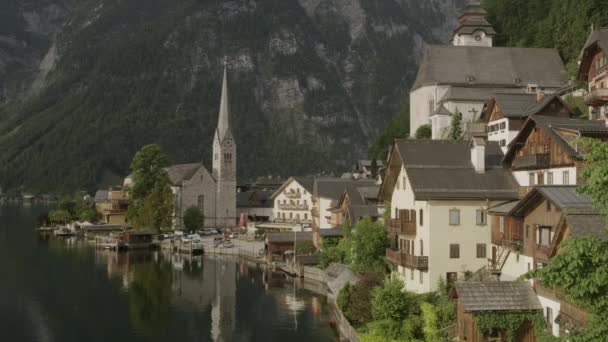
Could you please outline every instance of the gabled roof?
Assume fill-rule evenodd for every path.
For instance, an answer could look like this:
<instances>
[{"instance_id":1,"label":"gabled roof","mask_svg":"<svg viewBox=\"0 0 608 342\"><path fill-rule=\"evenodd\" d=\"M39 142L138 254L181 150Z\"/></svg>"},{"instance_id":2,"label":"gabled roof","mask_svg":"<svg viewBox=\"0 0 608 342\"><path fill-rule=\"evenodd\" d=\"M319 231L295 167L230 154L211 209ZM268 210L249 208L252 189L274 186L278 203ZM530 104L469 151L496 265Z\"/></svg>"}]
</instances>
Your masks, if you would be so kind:
<instances>
[{"instance_id":1,"label":"gabled roof","mask_svg":"<svg viewBox=\"0 0 608 342\"><path fill-rule=\"evenodd\" d=\"M180 164L171 166L165 169L169 178L170 183L173 185L181 185L181 181L188 180L203 166L201 163L192 163L190 164Z\"/></svg>"},{"instance_id":2,"label":"gabled roof","mask_svg":"<svg viewBox=\"0 0 608 342\"><path fill-rule=\"evenodd\" d=\"M455 86L449 88L446 92L446 94L441 98L440 102L444 103L450 101L472 101L485 102L491 99L492 96L495 92L500 90L500 88L476 88L460 86Z\"/></svg>"},{"instance_id":3,"label":"gabled roof","mask_svg":"<svg viewBox=\"0 0 608 342\"><path fill-rule=\"evenodd\" d=\"M442 104L436 108L436 109L431 115L431 116L440 115L450 116L453 114Z\"/></svg>"},{"instance_id":4,"label":"gabled roof","mask_svg":"<svg viewBox=\"0 0 608 342\"><path fill-rule=\"evenodd\" d=\"M517 199L518 185L509 170L501 167L500 163L502 152L497 142L489 142L485 148L486 173L477 173L471 162L470 141L424 140L396 140L395 147L389 161L389 169L400 170L402 165L404 166L416 200L449 199L474 199L513 200ZM388 198L393 190L391 185L396 179L385 180L380 191L384 198ZM396 178L397 174L393 172L389 177Z\"/></svg>"},{"instance_id":5,"label":"gabled roof","mask_svg":"<svg viewBox=\"0 0 608 342\"><path fill-rule=\"evenodd\" d=\"M559 133L559 129L567 130L577 133L581 136L591 136L595 137L602 136L608 136L608 128L604 121L557 117L537 115L531 115L526 121L520 131L510 144L503 161L505 165L510 164L515 156L517 151L525 142L530 134L534 132L534 128L540 129L552 138L571 158L581 159L582 155L571 146Z\"/></svg>"},{"instance_id":6,"label":"gabled roof","mask_svg":"<svg viewBox=\"0 0 608 342\"><path fill-rule=\"evenodd\" d=\"M566 84L567 78L565 67L556 49L484 47L436 45L429 45L426 49L414 84L410 91L414 91L422 86L433 85L445 85L473 87L486 87L490 86L509 87L525 87L529 84L535 84L543 88L560 88Z\"/></svg>"},{"instance_id":7,"label":"gabled roof","mask_svg":"<svg viewBox=\"0 0 608 342\"><path fill-rule=\"evenodd\" d=\"M508 215L519 202L520 201L510 201L512 202L508 202L494 206L488 209L488 213L491 214L496 215L500 215L505 216L503 215Z\"/></svg>"},{"instance_id":8,"label":"gabled roof","mask_svg":"<svg viewBox=\"0 0 608 342\"><path fill-rule=\"evenodd\" d=\"M608 222L606 216L601 214L565 214L564 218L570 229L572 236L593 236L601 238L608 238L608 229L607 231Z\"/></svg>"},{"instance_id":9,"label":"gabled roof","mask_svg":"<svg viewBox=\"0 0 608 342\"><path fill-rule=\"evenodd\" d=\"M608 27L604 27L606 28L601 28L592 32L588 38L579 56L580 66L579 65L578 76L579 80L587 81L586 77L586 73L589 69L591 60L589 59L594 56L588 55L588 51L592 48L596 47L603 52L608 54ZM584 75L583 70L585 73Z\"/></svg>"},{"instance_id":10,"label":"gabled roof","mask_svg":"<svg viewBox=\"0 0 608 342\"><path fill-rule=\"evenodd\" d=\"M109 191L107 190L98 190L95 195L94 200L95 203L102 203L107 202L108 198Z\"/></svg>"},{"instance_id":11,"label":"gabled roof","mask_svg":"<svg viewBox=\"0 0 608 342\"><path fill-rule=\"evenodd\" d=\"M576 192L577 185L545 185L535 187L520 201L514 206L510 212L511 215L522 217L534 209L544 200L548 200L563 212L594 213L600 214L598 210L593 208L592 197L586 194L580 194Z\"/></svg>"},{"instance_id":12,"label":"gabled roof","mask_svg":"<svg viewBox=\"0 0 608 342\"><path fill-rule=\"evenodd\" d=\"M546 95L542 100L537 101L537 96L534 94L496 94L490 104L488 110L484 112L485 116L481 116L488 122L494 106L498 105L504 117L512 119L519 119L526 118L532 115L538 115L548 106L552 103L556 102L558 103L569 112L569 116L572 117L573 113L568 104L559 96L555 94ZM561 111L558 110L546 115L557 114Z\"/></svg>"},{"instance_id":13,"label":"gabled roof","mask_svg":"<svg viewBox=\"0 0 608 342\"><path fill-rule=\"evenodd\" d=\"M284 182L271 196L271 199L275 199L288 185L295 181L307 191L312 194L314 193L314 187L315 179L311 177L299 177L295 176L297 177L291 177Z\"/></svg>"},{"instance_id":14,"label":"gabled roof","mask_svg":"<svg viewBox=\"0 0 608 342\"><path fill-rule=\"evenodd\" d=\"M370 187L375 185L375 181L371 180L358 180L338 178L317 178L314 182L314 195L321 198L325 198L338 201L340 200L344 192L349 188L358 192L357 187Z\"/></svg>"},{"instance_id":15,"label":"gabled roof","mask_svg":"<svg viewBox=\"0 0 608 342\"><path fill-rule=\"evenodd\" d=\"M455 285L455 290L459 300L462 305L465 312L487 312L508 311L512 312L525 311L542 311L543 308L529 282L457 282Z\"/></svg>"}]
</instances>

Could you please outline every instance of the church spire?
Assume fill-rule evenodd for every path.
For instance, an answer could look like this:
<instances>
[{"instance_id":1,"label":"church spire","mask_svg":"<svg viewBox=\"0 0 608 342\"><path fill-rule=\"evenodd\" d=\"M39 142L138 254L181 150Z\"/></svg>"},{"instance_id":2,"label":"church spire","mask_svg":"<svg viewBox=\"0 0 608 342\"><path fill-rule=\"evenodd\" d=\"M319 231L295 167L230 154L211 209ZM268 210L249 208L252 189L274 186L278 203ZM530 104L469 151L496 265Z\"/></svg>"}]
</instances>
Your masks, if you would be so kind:
<instances>
[{"instance_id":1,"label":"church spire","mask_svg":"<svg viewBox=\"0 0 608 342\"><path fill-rule=\"evenodd\" d=\"M218 133L218 137L220 141L225 137L226 133L230 130L229 117L229 96L228 92L227 69L227 60L225 60L224 65L224 69L222 89L220 107L218 123L217 129Z\"/></svg>"}]
</instances>

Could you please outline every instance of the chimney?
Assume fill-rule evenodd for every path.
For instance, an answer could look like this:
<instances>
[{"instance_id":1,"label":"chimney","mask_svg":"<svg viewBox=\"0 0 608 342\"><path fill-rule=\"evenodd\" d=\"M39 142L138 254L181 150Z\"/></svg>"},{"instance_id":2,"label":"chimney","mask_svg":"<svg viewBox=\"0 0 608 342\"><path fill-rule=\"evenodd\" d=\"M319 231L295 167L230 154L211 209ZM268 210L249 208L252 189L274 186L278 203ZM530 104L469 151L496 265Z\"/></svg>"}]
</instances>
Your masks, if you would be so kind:
<instances>
[{"instance_id":1,"label":"chimney","mask_svg":"<svg viewBox=\"0 0 608 342\"><path fill-rule=\"evenodd\" d=\"M471 161L477 173L485 173L486 169L485 160L485 155L486 139L479 137L473 137L471 141Z\"/></svg>"},{"instance_id":2,"label":"chimney","mask_svg":"<svg viewBox=\"0 0 608 342\"><path fill-rule=\"evenodd\" d=\"M536 94L537 96L537 102L539 102L543 100L545 96L545 94L544 90L538 89Z\"/></svg>"}]
</instances>

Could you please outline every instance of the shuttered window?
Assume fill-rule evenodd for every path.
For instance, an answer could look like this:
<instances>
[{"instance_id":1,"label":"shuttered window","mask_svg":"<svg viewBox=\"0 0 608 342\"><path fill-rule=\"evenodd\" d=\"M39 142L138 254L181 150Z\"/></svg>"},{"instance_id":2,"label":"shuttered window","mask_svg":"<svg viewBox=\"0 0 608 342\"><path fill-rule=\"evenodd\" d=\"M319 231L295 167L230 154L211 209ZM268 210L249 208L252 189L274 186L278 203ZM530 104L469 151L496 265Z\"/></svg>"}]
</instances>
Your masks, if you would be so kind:
<instances>
[{"instance_id":1,"label":"shuttered window","mask_svg":"<svg viewBox=\"0 0 608 342\"><path fill-rule=\"evenodd\" d=\"M486 258L487 253L486 255L487 248L486 244L477 244L476 247L476 252L477 258Z\"/></svg>"},{"instance_id":2,"label":"shuttered window","mask_svg":"<svg viewBox=\"0 0 608 342\"><path fill-rule=\"evenodd\" d=\"M487 223L487 215L486 211L482 209L478 209L476 212L476 224L479 225L486 225Z\"/></svg>"},{"instance_id":3,"label":"shuttered window","mask_svg":"<svg viewBox=\"0 0 608 342\"><path fill-rule=\"evenodd\" d=\"M423 209L419 209L419 226L423 226Z\"/></svg>"},{"instance_id":4,"label":"shuttered window","mask_svg":"<svg viewBox=\"0 0 608 342\"><path fill-rule=\"evenodd\" d=\"M460 223L460 210L456 209L451 209L449 212L449 224L452 225L459 225Z\"/></svg>"},{"instance_id":5,"label":"shuttered window","mask_svg":"<svg viewBox=\"0 0 608 342\"><path fill-rule=\"evenodd\" d=\"M460 256L460 248L459 244L450 244L450 258L453 259L458 259Z\"/></svg>"}]
</instances>

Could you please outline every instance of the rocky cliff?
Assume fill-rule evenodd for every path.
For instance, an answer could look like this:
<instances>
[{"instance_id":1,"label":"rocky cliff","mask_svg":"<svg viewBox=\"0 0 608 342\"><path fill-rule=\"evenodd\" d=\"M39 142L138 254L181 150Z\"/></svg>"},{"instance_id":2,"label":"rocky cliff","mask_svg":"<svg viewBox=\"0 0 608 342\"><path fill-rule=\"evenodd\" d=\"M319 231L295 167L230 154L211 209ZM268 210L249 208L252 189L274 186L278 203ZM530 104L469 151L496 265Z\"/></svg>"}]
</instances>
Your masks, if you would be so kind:
<instances>
[{"instance_id":1,"label":"rocky cliff","mask_svg":"<svg viewBox=\"0 0 608 342\"><path fill-rule=\"evenodd\" d=\"M155 142L160 144L176 162L201 161L210 164L211 137L217 119L222 65L225 55L229 62L232 121L238 145L239 175L241 179L268 174L299 174L347 168L354 158L364 157L367 145L401 107L415 75L424 42L446 42L464 0L230 0L80 0L14 0L0 5L0 98L5 104L0 109L0 182L5 189L22 187L34 191L70 190L114 182L127 173L132 154L143 144Z\"/></svg>"}]
</instances>

